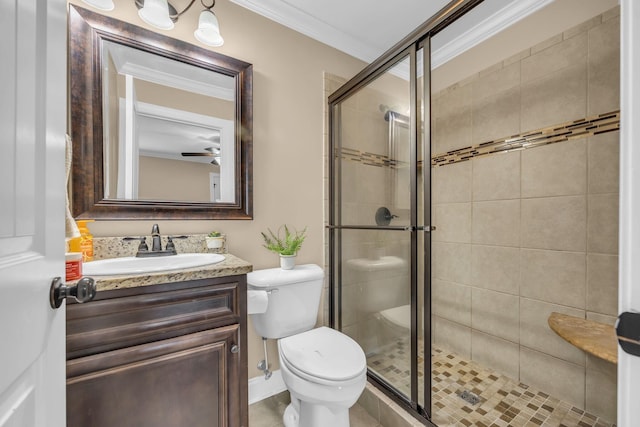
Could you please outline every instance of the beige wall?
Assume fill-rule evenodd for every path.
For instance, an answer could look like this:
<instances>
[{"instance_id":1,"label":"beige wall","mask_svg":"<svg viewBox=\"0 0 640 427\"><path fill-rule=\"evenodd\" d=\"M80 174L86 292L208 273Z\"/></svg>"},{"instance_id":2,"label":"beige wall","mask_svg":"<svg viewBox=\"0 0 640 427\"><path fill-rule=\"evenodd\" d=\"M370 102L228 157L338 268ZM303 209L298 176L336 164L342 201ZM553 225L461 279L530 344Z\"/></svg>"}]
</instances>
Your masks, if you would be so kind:
<instances>
[{"instance_id":1,"label":"beige wall","mask_svg":"<svg viewBox=\"0 0 640 427\"><path fill-rule=\"evenodd\" d=\"M95 236L118 236L147 234L154 222L158 222L163 234L206 233L213 229L226 233L229 252L251 262L256 269L278 266L278 257L262 247L260 232L269 227L273 229L284 223L300 228L308 226L308 237L298 257L298 262L323 264L323 110L326 101L323 90L323 72L326 71L349 78L365 66L362 62L225 0L217 0L215 8L226 43L215 51L253 64L254 162L253 168L254 190L254 221L99 221L90 225ZM156 31L196 44L193 34L201 7L197 4L181 18L173 31ZM116 9L107 15L149 28L137 16L134 2L129 0L115 0ZM254 367L262 357L262 344L249 327L249 377L259 376L259 371ZM270 360L276 368L277 354L272 342L270 348ZM69 1L82 7L88 7L79 0Z\"/></svg>"},{"instance_id":2,"label":"beige wall","mask_svg":"<svg viewBox=\"0 0 640 427\"><path fill-rule=\"evenodd\" d=\"M202 163L180 160L176 160L145 156L139 156L139 170L138 199L155 200L191 201L211 202L210 185L210 173L219 172L220 168L209 163Z\"/></svg>"},{"instance_id":3,"label":"beige wall","mask_svg":"<svg viewBox=\"0 0 640 427\"><path fill-rule=\"evenodd\" d=\"M552 311L612 324L617 314L618 131L514 152L477 157L472 160L433 168L433 218L438 231L433 234L433 284L434 342L615 423L616 416L616 366L590 356L558 337L546 322ZM563 32L517 56L498 63L473 78L438 92L434 97L435 154L619 109L619 16L616 8L580 26Z\"/></svg>"}]
</instances>

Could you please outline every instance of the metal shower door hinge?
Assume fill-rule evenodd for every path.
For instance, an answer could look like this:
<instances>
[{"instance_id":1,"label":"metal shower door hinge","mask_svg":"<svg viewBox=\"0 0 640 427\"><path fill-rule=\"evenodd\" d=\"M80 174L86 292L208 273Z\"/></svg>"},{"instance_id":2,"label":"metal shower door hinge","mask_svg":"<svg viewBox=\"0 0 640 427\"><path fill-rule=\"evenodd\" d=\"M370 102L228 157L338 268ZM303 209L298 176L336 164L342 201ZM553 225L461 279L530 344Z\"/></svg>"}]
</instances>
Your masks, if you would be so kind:
<instances>
[{"instance_id":1,"label":"metal shower door hinge","mask_svg":"<svg viewBox=\"0 0 640 427\"><path fill-rule=\"evenodd\" d=\"M618 318L616 325L616 330L619 344L624 351L629 354L640 357L640 313L624 312Z\"/></svg>"}]
</instances>

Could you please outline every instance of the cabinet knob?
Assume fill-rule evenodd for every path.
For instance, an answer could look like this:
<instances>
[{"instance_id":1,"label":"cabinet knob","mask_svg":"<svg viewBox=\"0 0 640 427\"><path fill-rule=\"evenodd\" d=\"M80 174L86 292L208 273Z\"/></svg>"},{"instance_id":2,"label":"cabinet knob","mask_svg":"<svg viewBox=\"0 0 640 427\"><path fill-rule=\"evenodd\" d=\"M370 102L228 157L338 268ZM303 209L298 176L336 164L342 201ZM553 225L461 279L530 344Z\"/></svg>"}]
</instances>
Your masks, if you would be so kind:
<instances>
[{"instance_id":1,"label":"cabinet knob","mask_svg":"<svg viewBox=\"0 0 640 427\"><path fill-rule=\"evenodd\" d=\"M240 350L238 345L234 344L235 345L232 345L230 350L231 352L232 353L237 354L235 353L239 353Z\"/></svg>"}]
</instances>

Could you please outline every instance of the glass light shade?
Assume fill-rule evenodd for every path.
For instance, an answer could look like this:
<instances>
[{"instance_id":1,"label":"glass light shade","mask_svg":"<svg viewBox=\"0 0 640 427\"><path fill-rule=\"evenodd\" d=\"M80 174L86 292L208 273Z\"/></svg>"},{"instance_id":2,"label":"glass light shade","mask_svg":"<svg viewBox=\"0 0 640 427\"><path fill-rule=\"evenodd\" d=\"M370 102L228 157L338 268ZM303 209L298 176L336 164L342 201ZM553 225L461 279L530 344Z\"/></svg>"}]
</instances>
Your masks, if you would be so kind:
<instances>
[{"instance_id":1,"label":"glass light shade","mask_svg":"<svg viewBox=\"0 0 640 427\"><path fill-rule=\"evenodd\" d=\"M83 2L98 9L105 11L110 11L114 9L114 4L112 0L83 0Z\"/></svg>"},{"instance_id":2,"label":"glass light shade","mask_svg":"<svg viewBox=\"0 0 640 427\"><path fill-rule=\"evenodd\" d=\"M209 46L218 47L223 45L224 40L220 34L219 25L217 18L213 12L209 10L204 10L200 13L198 29L194 33L195 38L201 42Z\"/></svg>"},{"instance_id":3,"label":"glass light shade","mask_svg":"<svg viewBox=\"0 0 640 427\"><path fill-rule=\"evenodd\" d=\"M167 0L145 0L144 5L138 12L140 18L148 24L160 29L166 30L170 30L174 28L174 24L169 15L169 10Z\"/></svg>"}]
</instances>

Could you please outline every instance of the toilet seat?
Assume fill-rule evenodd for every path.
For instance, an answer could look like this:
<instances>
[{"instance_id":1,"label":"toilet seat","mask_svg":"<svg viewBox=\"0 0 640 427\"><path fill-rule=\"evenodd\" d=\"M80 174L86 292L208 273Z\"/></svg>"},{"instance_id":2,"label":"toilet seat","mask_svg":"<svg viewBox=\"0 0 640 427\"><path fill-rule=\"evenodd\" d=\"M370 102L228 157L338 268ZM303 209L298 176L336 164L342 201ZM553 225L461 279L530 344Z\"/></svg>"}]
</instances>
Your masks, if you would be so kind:
<instances>
[{"instance_id":1,"label":"toilet seat","mask_svg":"<svg viewBox=\"0 0 640 427\"><path fill-rule=\"evenodd\" d=\"M325 327L321 327L279 340L278 344L281 361L295 374L309 381L321 384L333 384L337 382L348 382L363 375L366 370L366 357L360 346L348 336L333 329Z\"/></svg>"}]
</instances>

